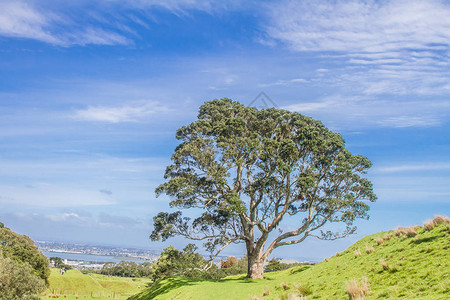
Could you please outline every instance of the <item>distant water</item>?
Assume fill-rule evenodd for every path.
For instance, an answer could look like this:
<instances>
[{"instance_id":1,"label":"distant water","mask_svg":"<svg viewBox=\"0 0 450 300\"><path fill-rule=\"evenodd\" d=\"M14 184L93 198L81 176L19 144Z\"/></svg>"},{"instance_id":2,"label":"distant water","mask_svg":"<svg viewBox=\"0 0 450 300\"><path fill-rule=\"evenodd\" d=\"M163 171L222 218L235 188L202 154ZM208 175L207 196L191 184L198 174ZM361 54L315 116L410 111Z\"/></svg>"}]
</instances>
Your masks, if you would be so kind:
<instances>
[{"instance_id":1,"label":"distant water","mask_svg":"<svg viewBox=\"0 0 450 300\"><path fill-rule=\"evenodd\" d=\"M132 261L139 264L145 262L144 260L140 260L127 258L123 258L110 256L95 255L85 254L72 253L60 252L54 252L42 251L43 254L49 258L50 257L59 257L63 259L82 261L100 263L113 262L117 263L121 261Z\"/></svg>"}]
</instances>

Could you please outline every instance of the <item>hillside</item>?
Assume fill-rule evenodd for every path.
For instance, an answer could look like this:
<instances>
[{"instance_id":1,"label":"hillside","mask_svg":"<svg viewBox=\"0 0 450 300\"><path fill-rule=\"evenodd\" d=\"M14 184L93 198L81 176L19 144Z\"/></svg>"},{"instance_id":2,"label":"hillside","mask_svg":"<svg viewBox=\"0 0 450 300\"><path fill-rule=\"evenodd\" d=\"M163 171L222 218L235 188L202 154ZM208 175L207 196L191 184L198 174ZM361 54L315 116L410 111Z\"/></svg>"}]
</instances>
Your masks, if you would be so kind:
<instances>
[{"instance_id":1,"label":"hillside","mask_svg":"<svg viewBox=\"0 0 450 300\"><path fill-rule=\"evenodd\" d=\"M133 300L158 299L300 299L300 295L307 295L306 299L349 299L346 291L359 290L363 293L366 285L367 299L450 299L450 220L446 218L435 218L435 220L427 223L423 227L413 226L375 234L365 237L344 251L313 266L302 266L279 272L265 273L265 280L249 280L241 276L232 277L222 280L200 280L181 278L169 278L131 298Z\"/></svg>"},{"instance_id":2,"label":"hillside","mask_svg":"<svg viewBox=\"0 0 450 300\"><path fill-rule=\"evenodd\" d=\"M61 298L76 299L76 296L85 299L124 299L138 292L146 286L150 279L138 278L134 279L130 278L112 277L96 274L84 274L77 270L69 270L66 274L62 275L60 274L58 269L52 269L49 279L49 287L42 296L42 298L47 298L53 296L60 296Z\"/></svg>"}]
</instances>

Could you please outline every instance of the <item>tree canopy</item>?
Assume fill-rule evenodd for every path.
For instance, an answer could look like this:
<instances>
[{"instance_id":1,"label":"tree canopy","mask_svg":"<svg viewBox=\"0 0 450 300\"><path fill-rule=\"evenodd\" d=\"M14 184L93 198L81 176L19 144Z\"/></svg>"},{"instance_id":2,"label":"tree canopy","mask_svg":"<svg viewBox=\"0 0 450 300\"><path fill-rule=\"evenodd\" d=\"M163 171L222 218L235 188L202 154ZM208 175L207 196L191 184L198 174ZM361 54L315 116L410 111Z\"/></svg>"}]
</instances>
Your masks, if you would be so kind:
<instances>
[{"instance_id":1,"label":"tree canopy","mask_svg":"<svg viewBox=\"0 0 450 300\"><path fill-rule=\"evenodd\" d=\"M3 257L10 258L20 263L28 263L32 267L34 274L43 279L47 282L50 274L50 270L48 266L49 263L47 258L42 254L34 244L33 240L27 236L18 234L3 226L0 226L0 252Z\"/></svg>"},{"instance_id":2,"label":"tree canopy","mask_svg":"<svg viewBox=\"0 0 450 300\"><path fill-rule=\"evenodd\" d=\"M351 154L346 148L344 141L340 134L328 130L321 122L294 112L272 108L258 110L228 99L208 101L200 107L197 121L178 129L176 136L180 142L172 156L172 164L166 168L165 181L156 190L157 195L166 194L171 197L170 207L182 209L193 209L191 213L200 213L196 218L183 217L181 211L159 213L154 219L154 229L151 235L152 240L166 239L178 235L194 240L201 240L209 251L216 254L230 244L242 242L246 244L248 262L248 277L253 278L262 278L263 266L271 252L278 247L300 243L309 236L327 240L340 238L355 232L353 223L356 218L368 218L369 202L376 199L371 182L362 176L372 164L365 156ZM341 231L323 230L326 223L345 223L345 229ZM281 233L282 221L287 219L291 224L297 224L295 229Z\"/></svg>"},{"instance_id":3,"label":"tree canopy","mask_svg":"<svg viewBox=\"0 0 450 300\"><path fill-rule=\"evenodd\" d=\"M20 235L5 227L3 223L0 223L0 299L39 299L38 293L42 292L45 288L50 272L47 259L38 249L30 238L24 235Z\"/></svg>"}]
</instances>

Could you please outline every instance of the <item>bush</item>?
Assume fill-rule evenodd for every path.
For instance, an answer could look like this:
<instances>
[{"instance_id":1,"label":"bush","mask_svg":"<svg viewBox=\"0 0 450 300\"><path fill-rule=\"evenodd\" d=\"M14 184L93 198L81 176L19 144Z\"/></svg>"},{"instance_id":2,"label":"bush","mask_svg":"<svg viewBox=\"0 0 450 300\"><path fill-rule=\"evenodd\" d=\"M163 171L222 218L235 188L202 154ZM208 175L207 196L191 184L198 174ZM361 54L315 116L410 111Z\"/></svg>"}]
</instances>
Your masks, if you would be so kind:
<instances>
[{"instance_id":1,"label":"bush","mask_svg":"<svg viewBox=\"0 0 450 300\"><path fill-rule=\"evenodd\" d=\"M21 263L9 258L5 258L0 255L0 299L33 299L39 300L40 298L36 295L45 290L45 281L34 274L33 268L26 262Z\"/></svg>"},{"instance_id":2,"label":"bush","mask_svg":"<svg viewBox=\"0 0 450 300\"><path fill-rule=\"evenodd\" d=\"M238 263L238 259L236 257L232 256L228 257L227 258L225 261L221 260L221 268L230 268Z\"/></svg>"},{"instance_id":3,"label":"bush","mask_svg":"<svg viewBox=\"0 0 450 300\"><path fill-rule=\"evenodd\" d=\"M359 283L356 279L352 279L346 283L345 289L350 299L365 299L369 292L369 285L367 277L363 277Z\"/></svg>"},{"instance_id":4,"label":"bush","mask_svg":"<svg viewBox=\"0 0 450 300\"><path fill-rule=\"evenodd\" d=\"M42 279L44 279L46 283L50 274L49 264L48 260L38 249L34 244L34 242L27 236L18 234L7 228L2 224L0 227L0 253L2 253L4 257L12 259L20 264L27 263L31 266L33 273Z\"/></svg>"}]
</instances>

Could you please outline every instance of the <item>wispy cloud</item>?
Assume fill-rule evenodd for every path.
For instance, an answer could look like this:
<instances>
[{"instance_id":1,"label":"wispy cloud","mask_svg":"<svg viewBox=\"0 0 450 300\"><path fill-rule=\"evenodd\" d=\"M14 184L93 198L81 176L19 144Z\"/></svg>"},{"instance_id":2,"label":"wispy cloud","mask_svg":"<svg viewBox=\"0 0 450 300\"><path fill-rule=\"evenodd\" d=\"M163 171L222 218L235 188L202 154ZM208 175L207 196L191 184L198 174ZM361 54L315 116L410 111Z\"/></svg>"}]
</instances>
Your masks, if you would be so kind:
<instances>
[{"instance_id":1,"label":"wispy cloud","mask_svg":"<svg viewBox=\"0 0 450 300\"><path fill-rule=\"evenodd\" d=\"M295 51L327 53L323 57L331 55L337 62L344 61L343 72L334 73L334 84L346 87L350 90L370 95L392 94L399 95L432 95L450 93L450 17L450 3L438 0L432 1L374 1L321 1L317 2L299 1L285 1L270 5L269 14L269 25L265 27L269 39L282 42Z\"/></svg>"},{"instance_id":2,"label":"wispy cloud","mask_svg":"<svg viewBox=\"0 0 450 300\"><path fill-rule=\"evenodd\" d=\"M443 1L371 1L321 1L317 2L299 1L284 1L276 5L276 9L271 10L273 24L267 28L269 35L274 38L288 43L294 50L309 51L338 51L354 53L372 53L394 51L405 49L441 49L448 46L450 42L450 5Z\"/></svg>"},{"instance_id":3,"label":"wispy cloud","mask_svg":"<svg viewBox=\"0 0 450 300\"><path fill-rule=\"evenodd\" d=\"M83 45L91 44L98 45L107 45L128 44L132 42L118 31L109 31L101 28L101 26L94 26L90 24L83 26L77 25L66 15L58 11L54 11L48 7L38 6L36 2L15 1L7 0L0 0L0 35L11 37L24 38L36 40L60 46Z\"/></svg>"},{"instance_id":4,"label":"wispy cloud","mask_svg":"<svg viewBox=\"0 0 450 300\"><path fill-rule=\"evenodd\" d=\"M113 123L130 122L138 122L143 121L150 116L155 114L169 111L169 108L156 102L146 102L148 103L133 105L128 105L117 107L95 106L90 106L86 109L81 110L77 110L74 115L75 119L86 121L93 121Z\"/></svg>"},{"instance_id":5,"label":"wispy cloud","mask_svg":"<svg viewBox=\"0 0 450 300\"><path fill-rule=\"evenodd\" d=\"M268 83L262 83L258 85L261 87L280 86L287 86L292 84L301 83L307 83L308 81L302 78L296 78L292 79L286 80L281 80L281 79L274 82Z\"/></svg>"},{"instance_id":6,"label":"wispy cloud","mask_svg":"<svg viewBox=\"0 0 450 300\"><path fill-rule=\"evenodd\" d=\"M60 44L60 40L51 33L48 30L53 20L52 16L46 16L37 10L29 4L19 1L6 1L2 0L0 3L0 35L23 38L28 38L42 41L54 44Z\"/></svg>"},{"instance_id":7,"label":"wispy cloud","mask_svg":"<svg viewBox=\"0 0 450 300\"><path fill-rule=\"evenodd\" d=\"M29 207L63 207L109 205L116 203L113 198L98 191L64 186L59 186L52 184L34 184L32 188L28 187L5 185L0 185L2 205L3 204L25 205Z\"/></svg>"},{"instance_id":8,"label":"wispy cloud","mask_svg":"<svg viewBox=\"0 0 450 300\"><path fill-rule=\"evenodd\" d=\"M445 162L437 163L433 162L431 163L412 163L408 164L398 165L383 167L379 167L374 169L375 172L390 173L406 172L425 171L450 171L450 163Z\"/></svg>"},{"instance_id":9,"label":"wispy cloud","mask_svg":"<svg viewBox=\"0 0 450 300\"><path fill-rule=\"evenodd\" d=\"M67 3L63 6L55 5L48 1L0 0L0 36L30 39L65 47L76 45L127 45L132 44L137 35L127 24L133 23L149 30L148 22L138 15L148 12L155 8L164 8L179 16L187 15L191 11L203 11L209 13L225 11L242 5L237 1L222 2L218 1L174 0L167 1L155 0L135 0L131 1L101 0L88 5L82 2ZM122 13L126 10L127 14Z\"/></svg>"}]
</instances>

